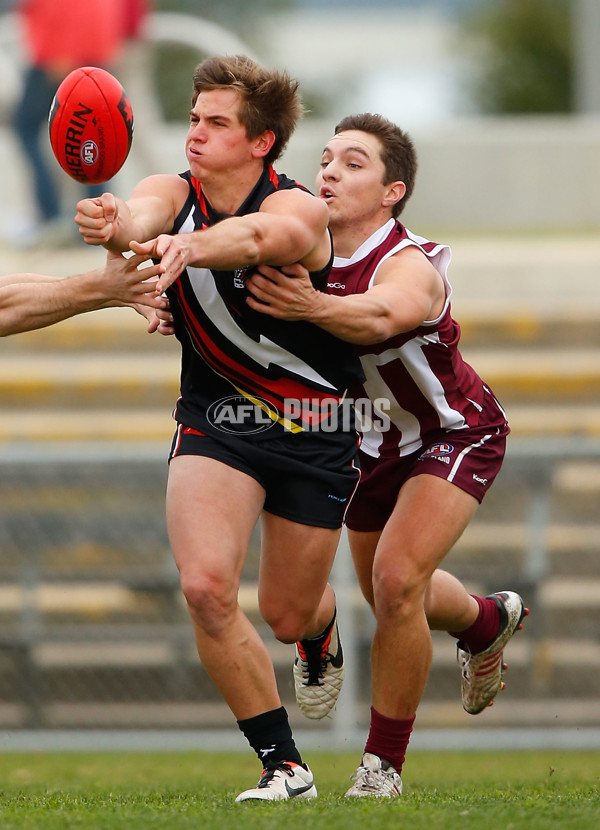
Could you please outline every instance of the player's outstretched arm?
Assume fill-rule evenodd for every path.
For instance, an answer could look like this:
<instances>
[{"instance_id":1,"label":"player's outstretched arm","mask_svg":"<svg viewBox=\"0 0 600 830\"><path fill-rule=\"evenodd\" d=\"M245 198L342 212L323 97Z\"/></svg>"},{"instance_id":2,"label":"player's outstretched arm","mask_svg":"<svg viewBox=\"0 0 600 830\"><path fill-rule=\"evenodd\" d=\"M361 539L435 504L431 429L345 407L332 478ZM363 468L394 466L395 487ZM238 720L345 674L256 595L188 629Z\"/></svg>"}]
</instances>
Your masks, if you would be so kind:
<instances>
[{"instance_id":1,"label":"player's outstretched arm","mask_svg":"<svg viewBox=\"0 0 600 830\"><path fill-rule=\"evenodd\" d=\"M142 180L135 188L129 200L125 201L111 193L104 193L100 197L84 199L78 202L75 221L85 242L91 245L102 245L109 250L120 252L129 250L129 243L133 239L144 241L161 233L171 230L176 216L187 196L187 185L179 176L157 175Z\"/></svg>"},{"instance_id":2,"label":"player's outstretched arm","mask_svg":"<svg viewBox=\"0 0 600 830\"><path fill-rule=\"evenodd\" d=\"M381 265L376 275L373 286L364 293L344 296L323 293L315 290L305 269L298 265L278 270L264 266L248 280L247 287L250 293L247 302L253 309L280 319L309 320L346 341L364 345L382 342L402 332L409 331L441 314L445 300L445 289L441 277L424 255L416 248L411 246L392 257Z\"/></svg>"},{"instance_id":3,"label":"player's outstretched arm","mask_svg":"<svg viewBox=\"0 0 600 830\"><path fill-rule=\"evenodd\" d=\"M131 244L131 249L137 253L160 259L163 273L156 288L161 292L167 289L188 265L223 270L255 266L262 263L284 265L299 261L316 270L326 264L330 251L330 243L327 231L327 213L325 205L318 199L301 190L291 190L275 193L265 200L260 211L243 216L230 217L207 229L183 234L161 235L144 243Z\"/></svg>"},{"instance_id":4,"label":"player's outstretched arm","mask_svg":"<svg viewBox=\"0 0 600 830\"><path fill-rule=\"evenodd\" d=\"M110 254L106 266L81 275L63 278L31 273L8 275L0 279L0 337L45 327L81 313L111 306L132 306L138 310L142 306L158 309L165 309L168 301L156 295L155 288L157 265L138 270L144 258L132 258L128 260L119 254Z\"/></svg>"},{"instance_id":5,"label":"player's outstretched arm","mask_svg":"<svg viewBox=\"0 0 600 830\"><path fill-rule=\"evenodd\" d=\"M72 286L65 286L69 278L52 277L45 275L27 273L11 275L0 283L0 336L6 336L44 327L60 321L84 310L80 297L74 302L71 290Z\"/></svg>"}]
</instances>

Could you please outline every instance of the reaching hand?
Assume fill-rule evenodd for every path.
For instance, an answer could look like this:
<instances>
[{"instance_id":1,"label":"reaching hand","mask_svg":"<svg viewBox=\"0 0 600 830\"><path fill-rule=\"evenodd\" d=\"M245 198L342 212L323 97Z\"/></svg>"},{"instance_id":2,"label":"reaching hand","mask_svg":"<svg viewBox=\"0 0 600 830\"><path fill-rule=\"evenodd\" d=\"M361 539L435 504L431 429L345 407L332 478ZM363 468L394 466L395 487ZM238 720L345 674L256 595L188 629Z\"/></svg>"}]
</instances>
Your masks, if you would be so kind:
<instances>
[{"instance_id":1,"label":"reaching hand","mask_svg":"<svg viewBox=\"0 0 600 830\"><path fill-rule=\"evenodd\" d=\"M174 282L186 267L190 259L190 253L189 246L186 242L187 235L183 234L173 236L165 234L161 235L144 243L132 241L130 245L131 250L138 254L143 255L147 258L160 259L160 276L156 286L157 293L163 293Z\"/></svg>"},{"instance_id":2,"label":"reaching hand","mask_svg":"<svg viewBox=\"0 0 600 830\"><path fill-rule=\"evenodd\" d=\"M320 297L320 293L313 286L307 269L299 263L279 269L263 265L247 280L246 285L249 292L247 302L250 307L255 310L276 318L290 320L305 320L310 318L311 313Z\"/></svg>"},{"instance_id":3,"label":"reaching hand","mask_svg":"<svg viewBox=\"0 0 600 830\"><path fill-rule=\"evenodd\" d=\"M135 255L127 257L122 254L108 251L105 267L101 277L101 287L106 296L107 300L116 300L125 305L146 306L155 309L161 309L169 307L167 299L157 295L156 288L157 280L160 269L159 265L150 264L142 268L143 263L147 262L147 257L140 255Z\"/></svg>"},{"instance_id":4,"label":"reaching hand","mask_svg":"<svg viewBox=\"0 0 600 830\"><path fill-rule=\"evenodd\" d=\"M132 304L131 307L148 321L147 332L151 334L157 332L165 336L169 336L174 335L173 319L169 312L161 309L155 309L144 305ZM166 314L166 318L162 318L162 314Z\"/></svg>"},{"instance_id":5,"label":"reaching hand","mask_svg":"<svg viewBox=\"0 0 600 830\"><path fill-rule=\"evenodd\" d=\"M168 308L156 309L155 316L158 323L156 330L160 334L167 336L173 335L175 333L173 316Z\"/></svg>"}]
</instances>

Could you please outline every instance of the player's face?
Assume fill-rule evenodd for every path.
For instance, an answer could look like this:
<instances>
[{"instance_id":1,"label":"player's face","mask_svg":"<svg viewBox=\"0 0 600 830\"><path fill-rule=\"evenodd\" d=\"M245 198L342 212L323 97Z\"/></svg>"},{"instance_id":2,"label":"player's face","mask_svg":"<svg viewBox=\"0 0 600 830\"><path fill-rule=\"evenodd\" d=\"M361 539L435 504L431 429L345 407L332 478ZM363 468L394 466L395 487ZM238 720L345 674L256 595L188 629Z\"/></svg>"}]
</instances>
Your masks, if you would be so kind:
<instances>
[{"instance_id":1,"label":"player's face","mask_svg":"<svg viewBox=\"0 0 600 830\"><path fill-rule=\"evenodd\" d=\"M204 180L212 174L227 173L252 159L252 142L248 139L244 125L240 122L238 111L240 95L234 89L217 89L200 93L190 114L190 126L187 134L185 148L190 169L193 175Z\"/></svg>"},{"instance_id":2,"label":"player's face","mask_svg":"<svg viewBox=\"0 0 600 830\"><path fill-rule=\"evenodd\" d=\"M382 210L382 204L388 189L383 183L385 168L380 156L380 140L374 135L357 130L348 130L335 135L328 143L324 149L316 182L318 196L328 204L331 228L340 223L347 224L370 218Z\"/></svg>"}]
</instances>

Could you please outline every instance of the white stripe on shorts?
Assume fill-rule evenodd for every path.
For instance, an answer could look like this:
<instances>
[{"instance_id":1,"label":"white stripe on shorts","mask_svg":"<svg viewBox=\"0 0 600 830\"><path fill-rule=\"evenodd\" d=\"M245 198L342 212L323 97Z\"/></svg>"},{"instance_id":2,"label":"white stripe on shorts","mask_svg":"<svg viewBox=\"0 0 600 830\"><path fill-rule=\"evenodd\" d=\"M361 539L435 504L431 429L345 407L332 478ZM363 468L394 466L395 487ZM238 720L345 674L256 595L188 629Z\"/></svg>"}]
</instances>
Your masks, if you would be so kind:
<instances>
[{"instance_id":1,"label":"white stripe on shorts","mask_svg":"<svg viewBox=\"0 0 600 830\"><path fill-rule=\"evenodd\" d=\"M452 482L461 464L464 457L467 454L472 450L481 446L488 440L493 437L492 433L484 436L481 440L474 444L465 447L459 454L451 469L447 479L448 482Z\"/></svg>"}]
</instances>

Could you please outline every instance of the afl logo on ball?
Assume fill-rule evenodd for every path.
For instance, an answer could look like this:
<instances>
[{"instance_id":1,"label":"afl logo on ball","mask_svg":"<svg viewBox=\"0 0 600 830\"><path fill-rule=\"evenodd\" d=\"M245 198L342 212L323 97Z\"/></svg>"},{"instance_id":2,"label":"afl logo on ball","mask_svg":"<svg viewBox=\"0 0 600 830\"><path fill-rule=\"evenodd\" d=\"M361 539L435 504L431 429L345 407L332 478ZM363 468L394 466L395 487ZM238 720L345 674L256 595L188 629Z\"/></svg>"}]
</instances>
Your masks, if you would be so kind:
<instances>
[{"instance_id":1,"label":"afl logo on ball","mask_svg":"<svg viewBox=\"0 0 600 830\"><path fill-rule=\"evenodd\" d=\"M87 139L81 146L81 158L84 164L89 165L95 164L98 158L99 153L98 148L95 142Z\"/></svg>"}]
</instances>

